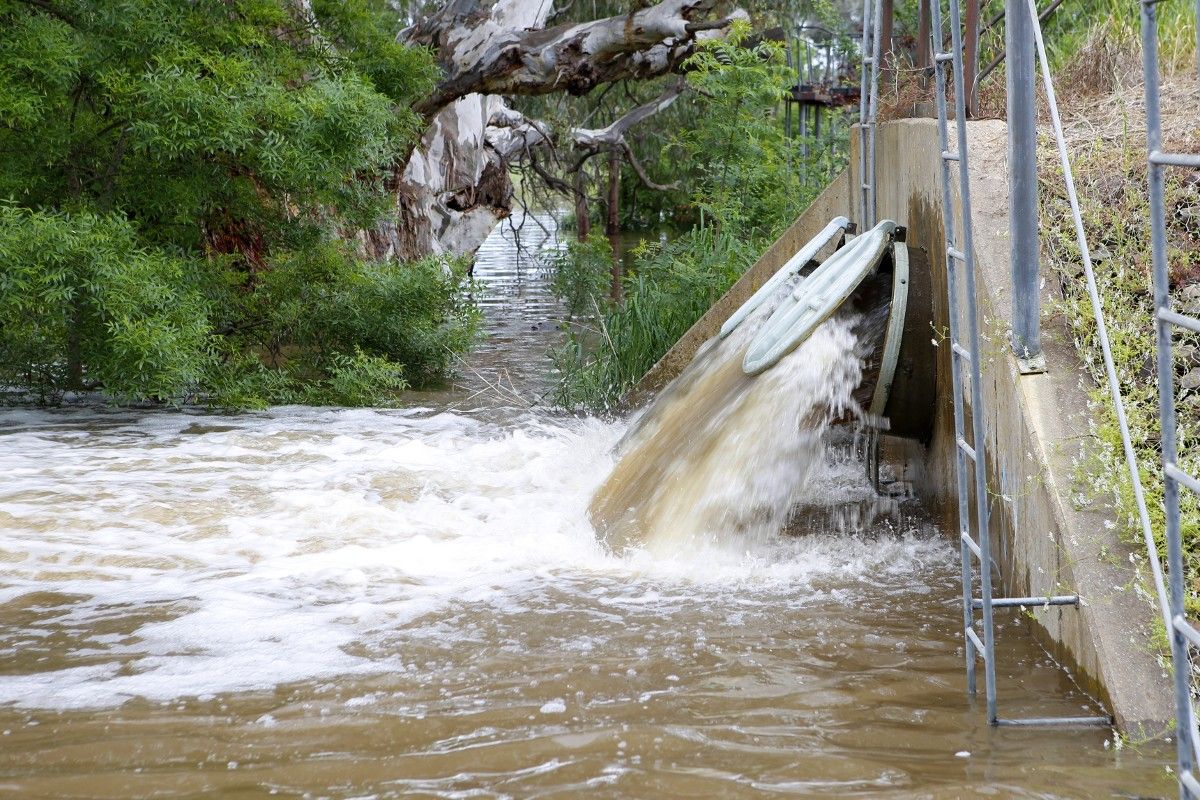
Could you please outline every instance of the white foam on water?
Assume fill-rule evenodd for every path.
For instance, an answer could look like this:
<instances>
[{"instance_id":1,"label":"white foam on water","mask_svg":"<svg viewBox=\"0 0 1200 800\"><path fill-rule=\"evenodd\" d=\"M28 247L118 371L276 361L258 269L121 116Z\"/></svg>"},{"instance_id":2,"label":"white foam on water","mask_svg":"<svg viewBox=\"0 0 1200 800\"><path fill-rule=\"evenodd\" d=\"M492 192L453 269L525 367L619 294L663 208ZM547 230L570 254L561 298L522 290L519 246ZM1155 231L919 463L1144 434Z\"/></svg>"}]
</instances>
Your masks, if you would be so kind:
<instances>
[{"instance_id":1,"label":"white foam on water","mask_svg":"<svg viewBox=\"0 0 1200 800\"><path fill-rule=\"evenodd\" d=\"M504 615L539 606L601 605L608 614L696 599L803 597L816 580L856 583L873 570L899 571L907 588L926 562L948 558L944 541L913 536L808 536L738 547L699 547L667 556L639 551L616 557L599 545L585 513L590 496L612 466L611 449L624 430L624 423L523 418L502 427L451 414L282 408L238 417L161 413L11 411L0 420L0 642L0 655L20 668L0 676L0 703L30 708L112 707L135 697L162 701L403 669L407 644L428 636L459 637L454 610L467 607ZM54 634L56 644L48 664L21 655ZM862 489L844 480L849 495Z\"/></svg>"}]
</instances>

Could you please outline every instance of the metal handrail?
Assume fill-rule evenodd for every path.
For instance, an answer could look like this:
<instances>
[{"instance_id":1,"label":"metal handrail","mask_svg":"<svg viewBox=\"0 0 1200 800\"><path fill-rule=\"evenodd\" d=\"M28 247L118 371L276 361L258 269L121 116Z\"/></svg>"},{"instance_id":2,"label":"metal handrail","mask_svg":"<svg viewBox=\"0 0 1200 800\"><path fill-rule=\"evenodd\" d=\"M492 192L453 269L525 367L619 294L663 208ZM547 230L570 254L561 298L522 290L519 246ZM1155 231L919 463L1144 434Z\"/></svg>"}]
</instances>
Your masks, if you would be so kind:
<instances>
[{"instance_id":1,"label":"metal handrail","mask_svg":"<svg viewBox=\"0 0 1200 800\"><path fill-rule=\"evenodd\" d=\"M1141 24L1147 139L1147 159L1154 297L1161 447L1163 470L1168 593L1160 599L1171 644L1175 700L1177 773L1182 800L1200 799L1200 783L1193 772L1200 761L1200 736L1191 699L1191 644L1200 639L1200 634L1186 619L1181 513L1179 490L1181 486L1195 492L1200 488L1195 479L1179 469L1174 390L1175 380L1172 346L1173 326L1200 331L1200 320L1172 311L1168 273L1163 169L1169 166L1200 167L1200 156L1166 153L1162 149L1156 0L1141 0ZM1151 541L1147 545L1155 559L1158 551ZM1200 28L1200 2L1197 3L1197 21Z\"/></svg>"}]
</instances>

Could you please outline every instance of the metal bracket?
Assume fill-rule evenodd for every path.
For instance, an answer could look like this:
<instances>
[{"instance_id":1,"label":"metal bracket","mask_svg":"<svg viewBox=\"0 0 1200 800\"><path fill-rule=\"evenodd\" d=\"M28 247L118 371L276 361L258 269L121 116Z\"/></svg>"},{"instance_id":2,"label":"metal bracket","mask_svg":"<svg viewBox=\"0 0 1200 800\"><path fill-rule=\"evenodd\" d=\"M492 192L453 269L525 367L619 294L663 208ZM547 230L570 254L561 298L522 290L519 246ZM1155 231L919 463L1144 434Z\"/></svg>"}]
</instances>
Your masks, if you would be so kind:
<instances>
[{"instance_id":1,"label":"metal bracket","mask_svg":"<svg viewBox=\"0 0 1200 800\"><path fill-rule=\"evenodd\" d=\"M1028 358L1017 357L1018 373L1024 375L1043 374L1047 372L1047 364L1044 354L1040 353L1036 355Z\"/></svg>"}]
</instances>

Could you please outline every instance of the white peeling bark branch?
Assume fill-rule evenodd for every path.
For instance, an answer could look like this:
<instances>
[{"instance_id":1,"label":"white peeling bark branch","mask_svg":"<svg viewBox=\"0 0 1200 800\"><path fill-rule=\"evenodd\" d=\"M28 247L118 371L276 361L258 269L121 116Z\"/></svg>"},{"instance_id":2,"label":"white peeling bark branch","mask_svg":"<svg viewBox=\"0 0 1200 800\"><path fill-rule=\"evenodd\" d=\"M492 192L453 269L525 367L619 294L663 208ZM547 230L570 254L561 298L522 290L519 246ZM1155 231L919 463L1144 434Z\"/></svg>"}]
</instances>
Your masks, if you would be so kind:
<instances>
[{"instance_id":1,"label":"white peeling bark branch","mask_svg":"<svg viewBox=\"0 0 1200 800\"><path fill-rule=\"evenodd\" d=\"M572 134L572 138L576 145L582 148L599 148L605 146L615 146L622 143L628 130L643 121L661 112L673 104L686 88L686 81L680 80L672 84L657 98L631 110L606 127L598 129L576 129Z\"/></svg>"},{"instance_id":2,"label":"white peeling bark branch","mask_svg":"<svg viewBox=\"0 0 1200 800\"><path fill-rule=\"evenodd\" d=\"M626 159L632 167L644 185L653 190L658 191L668 191L680 189L679 181L675 181L669 184L660 184L652 180L648 175L636 157L632 149L628 144L623 142Z\"/></svg>"},{"instance_id":3,"label":"white peeling bark branch","mask_svg":"<svg viewBox=\"0 0 1200 800\"><path fill-rule=\"evenodd\" d=\"M445 75L433 93L416 107L427 116L466 94L538 95L564 91L574 95L583 95L599 84L625 79L645 79L671 72L690 54L699 35L729 26L731 19L705 19L718 0L668 0L627 14L593 21L538 29L503 28L490 16L474 25L470 22L479 19L479 3L469 1L449 5L444 11L401 33L406 41L434 46Z\"/></svg>"},{"instance_id":4,"label":"white peeling bark branch","mask_svg":"<svg viewBox=\"0 0 1200 800\"><path fill-rule=\"evenodd\" d=\"M399 34L403 42L432 47L445 75L431 95L415 107L429 123L420 142L391 181L396 202L390 219L363 234L363 250L374 257L417 258L434 253L467 254L474 252L495 225L512 211L512 187L507 174L509 161L529 153L532 164L539 148L553 148L552 132L542 123L513 116L502 95L537 95L563 91L580 95L600 84L623 79L645 79L677 70L700 39L718 36L741 11L726 19L710 19L718 0L666 0L631 13L595 21L544 28L552 3L548 0L446 0L439 10ZM623 129L585 132L599 139L614 137L609 149L622 146ZM624 122L625 130L640 119Z\"/></svg>"}]
</instances>

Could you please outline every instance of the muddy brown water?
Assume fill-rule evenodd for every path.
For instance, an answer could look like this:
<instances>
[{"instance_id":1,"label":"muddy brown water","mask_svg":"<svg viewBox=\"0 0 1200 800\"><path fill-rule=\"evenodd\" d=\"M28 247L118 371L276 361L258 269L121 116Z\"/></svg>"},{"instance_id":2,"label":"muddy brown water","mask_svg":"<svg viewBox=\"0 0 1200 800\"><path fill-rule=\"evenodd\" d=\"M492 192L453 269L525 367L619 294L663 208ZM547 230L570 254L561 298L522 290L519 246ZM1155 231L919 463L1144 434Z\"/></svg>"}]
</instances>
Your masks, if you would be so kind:
<instances>
[{"instance_id":1,"label":"muddy brown water","mask_svg":"<svg viewBox=\"0 0 1200 800\"><path fill-rule=\"evenodd\" d=\"M585 513L591 493L606 475L626 422L560 417L526 406L548 388L543 352L554 336L555 307L535 258L518 252L504 227L484 247L479 264L491 337L454 390L415 398L422 406L394 411L282 408L256 414L140 413L93 408L0 412L0 798L756 797L1029 798L1166 797L1175 793L1164 748L1115 744L1111 731L992 730L964 692L956 549L915 507L839 516L837 510L875 506L855 464L831 459L810 475L810 503L828 507L831 523L750 547L610 555L597 545ZM1012 715L1096 713L1097 707L1035 643L1018 614L999 615L999 685L1004 710ZM535 249L549 236L525 226L523 241Z\"/></svg>"}]
</instances>

